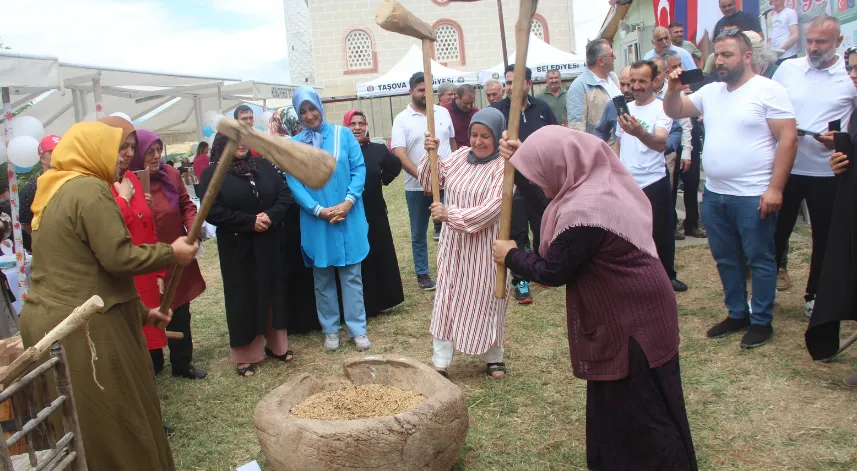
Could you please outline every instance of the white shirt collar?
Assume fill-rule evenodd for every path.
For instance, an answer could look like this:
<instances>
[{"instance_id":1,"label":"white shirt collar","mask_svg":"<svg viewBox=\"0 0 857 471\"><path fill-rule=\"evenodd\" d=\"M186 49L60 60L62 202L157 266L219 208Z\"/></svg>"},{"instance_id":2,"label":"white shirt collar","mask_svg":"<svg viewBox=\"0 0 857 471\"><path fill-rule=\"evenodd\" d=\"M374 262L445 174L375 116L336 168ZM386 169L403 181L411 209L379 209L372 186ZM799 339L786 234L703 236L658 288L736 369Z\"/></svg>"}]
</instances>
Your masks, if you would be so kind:
<instances>
[{"instance_id":1,"label":"white shirt collar","mask_svg":"<svg viewBox=\"0 0 857 471\"><path fill-rule=\"evenodd\" d=\"M812 67L809 61L809 57L807 56L800 61L800 65L805 73L811 70L822 71L827 71L831 76L844 69L844 61L842 56L840 55L835 63L829 67L825 69L816 69Z\"/></svg>"}]
</instances>

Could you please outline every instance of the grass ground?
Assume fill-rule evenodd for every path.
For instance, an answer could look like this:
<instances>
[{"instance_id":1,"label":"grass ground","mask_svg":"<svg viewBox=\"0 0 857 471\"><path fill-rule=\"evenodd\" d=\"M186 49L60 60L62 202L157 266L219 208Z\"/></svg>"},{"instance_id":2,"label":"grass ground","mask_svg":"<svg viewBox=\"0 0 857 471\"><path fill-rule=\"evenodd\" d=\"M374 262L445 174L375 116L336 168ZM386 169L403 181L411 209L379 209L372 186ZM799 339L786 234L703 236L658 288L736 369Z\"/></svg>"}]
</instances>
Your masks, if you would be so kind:
<instances>
[{"instance_id":1,"label":"grass ground","mask_svg":"<svg viewBox=\"0 0 857 471\"><path fill-rule=\"evenodd\" d=\"M802 297L809 257L806 234L793 239L790 264L795 288L779 295L775 316L775 337L771 343L753 351L740 351L738 336L720 340L705 339L705 330L725 316L719 279L707 246L681 249L677 255L678 274L691 288L679 296L683 384L700 470L857 470L857 392L841 386L841 379L857 366L857 347L830 365L811 362L802 342L806 326ZM585 382L572 377L566 335L564 289L534 287L536 303L529 306L512 305L506 318L506 360L510 373L504 380L488 380L477 357L457 356L450 371L451 379L464 390L470 405L470 429L458 470L570 470L585 469ZM222 292L215 241L208 241L201 266L209 288L192 306L196 364L208 370L209 378L198 383L175 379L163 374L157 379L167 422L177 431L170 441L179 470L229 470L255 459L265 466L252 423L253 411L260 398L297 373L309 372L322 375L340 375L342 360L359 355L350 345L332 354L322 350L320 334L291 336L296 361L286 365L266 359L254 378L238 378L230 362ZM410 250L409 224L400 181L385 190L407 301L389 314L370 321L369 330L376 354L392 352L430 363L431 343L428 331L433 295L416 289ZM429 242L433 260L436 244ZM845 326L846 336L854 326Z\"/></svg>"}]
</instances>

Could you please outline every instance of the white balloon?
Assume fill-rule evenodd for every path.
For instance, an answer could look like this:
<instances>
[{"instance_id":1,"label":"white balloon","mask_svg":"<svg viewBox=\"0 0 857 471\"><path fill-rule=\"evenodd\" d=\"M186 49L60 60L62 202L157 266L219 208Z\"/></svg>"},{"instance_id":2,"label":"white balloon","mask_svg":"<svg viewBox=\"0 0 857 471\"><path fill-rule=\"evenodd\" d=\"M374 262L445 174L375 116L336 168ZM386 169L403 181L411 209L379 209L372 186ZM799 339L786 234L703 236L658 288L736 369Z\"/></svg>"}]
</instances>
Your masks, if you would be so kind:
<instances>
[{"instance_id":1,"label":"white balloon","mask_svg":"<svg viewBox=\"0 0 857 471\"><path fill-rule=\"evenodd\" d=\"M116 113L112 113L110 116L120 117L130 122L132 122L132 120L128 114L121 112L114 112Z\"/></svg>"},{"instance_id":2,"label":"white balloon","mask_svg":"<svg viewBox=\"0 0 857 471\"><path fill-rule=\"evenodd\" d=\"M97 115L95 111L88 113L83 119L84 122L90 122L97 121Z\"/></svg>"},{"instance_id":3,"label":"white balloon","mask_svg":"<svg viewBox=\"0 0 857 471\"><path fill-rule=\"evenodd\" d=\"M45 136L45 131L43 125L37 118L30 116L19 116L12 119L12 137L28 136L33 138L37 141L39 141Z\"/></svg>"},{"instance_id":4,"label":"white balloon","mask_svg":"<svg viewBox=\"0 0 857 471\"><path fill-rule=\"evenodd\" d=\"M192 143L190 146L190 152L193 156L194 155L197 153L199 143Z\"/></svg>"},{"instance_id":5,"label":"white balloon","mask_svg":"<svg viewBox=\"0 0 857 471\"><path fill-rule=\"evenodd\" d=\"M9 160L16 166L29 168L39 162L38 149L39 141L30 136L19 136L12 139L9 143L7 151Z\"/></svg>"},{"instance_id":6,"label":"white balloon","mask_svg":"<svg viewBox=\"0 0 857 471\"><path fill-rule=\"evenodd\" d=\"M215 132L215 133L210 136L208 136L213 138L217 132L218 126L220 122L225 117L221 114L217 114L213 119L211 123L209 123L209 124Z\"/></svg>"},{"instance_id":7,"label":"white balloon","mask_svg":"<svg viewBox=\"0 0 857 471\"><path fill-rule=\"evenodd\" d=\"M265 111L262 115L262 123L263 125L269 123L271 118L272 118L274 113L270 111Z\"/></svg>"},{"instance_id":8,"label":"white balloon","mask_svg":"<svg viewBox=\"0 0 857 471\"><path fill-rule=\"evenodd\" d=\"M7 160L7 154L5 141L0 140L0 164L5 163Z\"/></svg>"},{"instance_id":9,"label":"white balloon","mask_svg":"<svg viewBox=\"0 0 857 471\"><path fill-rule=\"evenodd\" d=\"M211 125L212 121L220 114L217 111L213 110L209 110L204 114L203 119L203 127L207 125Z\"/></svg>"}]
</instances>

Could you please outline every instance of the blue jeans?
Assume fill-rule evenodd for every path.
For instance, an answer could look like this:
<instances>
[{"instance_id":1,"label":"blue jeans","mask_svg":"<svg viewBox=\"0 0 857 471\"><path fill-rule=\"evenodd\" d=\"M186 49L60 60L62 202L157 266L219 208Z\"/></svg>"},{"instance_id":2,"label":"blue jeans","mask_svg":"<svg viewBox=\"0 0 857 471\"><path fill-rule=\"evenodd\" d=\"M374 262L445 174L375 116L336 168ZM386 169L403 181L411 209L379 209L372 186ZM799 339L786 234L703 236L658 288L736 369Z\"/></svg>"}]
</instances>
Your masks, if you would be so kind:
<instances>
[{"instance_id":1,"label":"blue jeans","mask_svg":"<svg viewBox=\"0 0 857 471\"><path fill-rule=\"evenodd\" d=\"M702 204L702 216L708 236L711 253L716 262L725 295L725 303L730 319L745 319L749 316L751 324L766 326L772 324L777 272L774 237L777 214L771 215L762 220L758 207L760 198L724 195L712 192L706 188ZM750 267L752 278L752 312L748 314L746 279L747 263Z\"/></svg>"},{"instance_id":2,"label":"blue jeans","mask_svg":"<svg viewBox=\"0 0 857 471\"><path fill-rule=\"evenodd\" d=\"M340 328L340 312L337 294L336 275L338 271L342 291L343 315L349 336L354 337L366 334L366 315L364 303L361 267L360 263L339 267L329 267L323 268L313 267L317 313L324 334L338 333Z\"/></svg>"},{"instance_id":3,"label":"blue jeans","mask_svg":"<svg viewBox=\"0 0 857 471\"><path fill-rule=\"evenodd\" d=\"M422 191L405 191L410 223L412 246L412 253L416 275L425 275L429 274L429 266L427 244L427 232L429 221L431 214L429 207L433 201L431 196L424 195Z\"/></svg>"}]
</instances>

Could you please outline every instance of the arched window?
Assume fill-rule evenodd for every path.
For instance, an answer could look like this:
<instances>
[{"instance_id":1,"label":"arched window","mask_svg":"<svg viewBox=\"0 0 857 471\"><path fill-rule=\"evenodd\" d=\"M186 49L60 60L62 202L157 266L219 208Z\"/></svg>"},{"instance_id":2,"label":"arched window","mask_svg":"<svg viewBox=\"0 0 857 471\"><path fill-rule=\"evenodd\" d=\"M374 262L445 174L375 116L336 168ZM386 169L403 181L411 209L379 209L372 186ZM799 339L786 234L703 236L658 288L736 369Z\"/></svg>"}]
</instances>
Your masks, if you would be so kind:
<instances>
[{"instance_id":1,"label":"arched window","mask_svg":"<svg viewBox=\"0 0 857 471\"><path fill-rule=\"evenodd\" d=\"M531 27L531 33L540 39L549 44L549 32L548 28L547 21L543 16L539 14L535 14L532 20Z\"/></svg>"},{"instance_id":2,"label":"arched window","mask_svg":"<svg viewBox=\"0 0 857 471\"><path fill-rule=\"evenodd\" d=\"M463 65L465 64L465 60L463 36L462 30L459 24L451 20L443 19L434 24L434 29L437 39L434 45L435 60L441 63L446 64L453 63Z\"/></svg>"},{"instance_id":3,"label":"arched window","mask_svg":"<svg viewBox=\"0 0 857 471\"><path fill-rule=\"evenodd\" d=\"M377 72L377 68L376 53L373 47L373 41L369 31L362 28L355 28L346 33L344 42L345 62L346 73L352 72L367 73Z\"/></svg>"}]
</instances>

